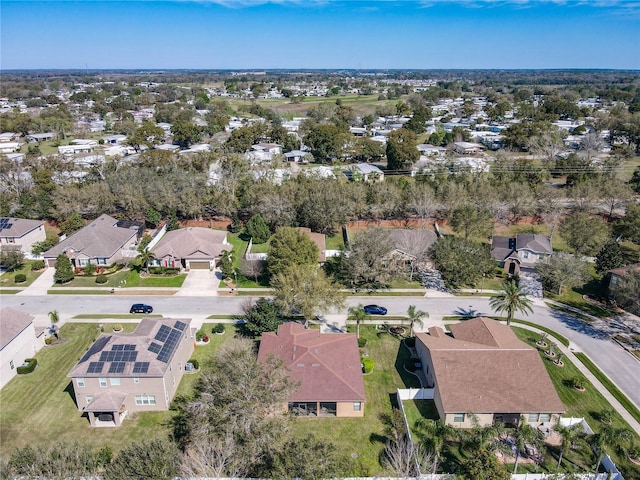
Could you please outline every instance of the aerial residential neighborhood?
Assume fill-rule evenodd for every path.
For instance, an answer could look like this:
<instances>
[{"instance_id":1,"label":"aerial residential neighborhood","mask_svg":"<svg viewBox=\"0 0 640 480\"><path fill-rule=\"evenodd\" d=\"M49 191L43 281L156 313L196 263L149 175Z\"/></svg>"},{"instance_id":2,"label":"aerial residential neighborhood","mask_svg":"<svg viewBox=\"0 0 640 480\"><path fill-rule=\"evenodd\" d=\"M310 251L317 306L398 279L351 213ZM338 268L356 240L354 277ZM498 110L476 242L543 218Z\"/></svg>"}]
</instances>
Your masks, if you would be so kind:
<instances>
[{"instance_id":1,"label":"aerial residential neighborhood","mask_svg":"<svg viewBox=\"0 0 640 480\"><path fill-rule=\"evenodd\" d=\"M639 7L632 2L428 1L302 1L30 2L2 2L0 65L0 477L15 479L93 478L102 479L260 478L265 479L640 480L640 76Z\"/></svg>"}]
</instances>

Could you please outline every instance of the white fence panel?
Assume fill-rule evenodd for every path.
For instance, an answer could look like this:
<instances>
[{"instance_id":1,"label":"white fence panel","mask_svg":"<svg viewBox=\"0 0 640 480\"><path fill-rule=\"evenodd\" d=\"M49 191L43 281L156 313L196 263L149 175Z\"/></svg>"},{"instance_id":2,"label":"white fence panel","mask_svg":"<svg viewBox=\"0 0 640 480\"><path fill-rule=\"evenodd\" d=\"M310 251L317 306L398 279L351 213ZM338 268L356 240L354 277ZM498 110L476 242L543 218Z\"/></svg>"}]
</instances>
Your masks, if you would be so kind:
<instances>
[{"instance_id":1,"label":"white fence panel","mask_svg":"<svg viewBox=\"0 0 640 480\"><path fill-rule=\"evenodd\" d=\"M434 396L434 388L411 388L409 389L398 389L398 395L400 400L433 400Z\"/></svg>"}]
</instances>

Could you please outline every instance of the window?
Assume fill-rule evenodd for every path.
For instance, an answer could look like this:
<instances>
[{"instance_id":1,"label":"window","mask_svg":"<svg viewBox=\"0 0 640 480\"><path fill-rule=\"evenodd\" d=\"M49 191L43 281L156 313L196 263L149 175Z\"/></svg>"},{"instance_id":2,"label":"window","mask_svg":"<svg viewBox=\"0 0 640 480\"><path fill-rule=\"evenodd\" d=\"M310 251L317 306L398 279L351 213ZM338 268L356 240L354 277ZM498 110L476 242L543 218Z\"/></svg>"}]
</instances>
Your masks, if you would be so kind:
<instances>
[{"instance_id":1,"label":"window","mask_svg":"<svg viewBox=\"0 0 640 480\"><path fill-rule=\"evenodd\" d=\"M137 384L140 382L140 381L139 377L133 377L133 382Z\"/></svg>"},{"instance_id":2,"label":"window","mask_svg":"<svg viewBox=\"0 0 640 480\"><path fill-rule=\"evenodd\" d=\"M465 414L463 413L455 413L454 416L453 422L458 423L463 423L465 420Z\"/></svg>"},{"instance_id":3,"label":"window","mask_svg":"<svg viewBox=\"0 0 640 480\"><path fill-rule=\"evenodd\" d=\"M155 395L136 395L135 397L135 401L136 405L156 405L156 400Z\"/></svg>"},{"instance_id":4,"label":"window","mask_svg":"<svg viewBox=\"0 0 640 480\"><path fill-rule=\"evenodd\" d=\"M523 257L524 259L528 259L529 257L529 252L525 251L523 253Z\"/></svg>"},{"instance_id":5,"label":"window","mask_svg":"<svg viewBox=\"0 0 640 480\"><path fill-rule=\"evenodd\" d=\"M550 422L551 418L551 414L547 413L541 413L539 417L539 422Z\"/></svg>"},{"instance_id":6,"label":"window","mask_svg":"<svg viewBox=\"0 0 640 480\"><path fill-rule=\"evenodd\" d=\"M98 258L96 262L99 265L107 265L107 259L105 258Z\"/></svg>"},{"instance_id":7,"label":"window","mask_svg":"<svg viewBox=\"0 0 640 480\"><path fill-rule=\"evenodd\" d=\"M116 386L120 385L120 378L118 377L112 377L114 378L110 378L111 387L112 386Z\"/></svg>"},{"instance_id":8,"label":"window","mask_svg":"<svg viewBox=\"0 0 640 480\"><path fill-rule=\"evenodd\" d=\"M76 260L79 267L82 267L87 265L88 263L89 262L85 259L78 259Z\"/></svg>"},{"instance_id":9,"label":"window","mask_svg":"<svg viewBox=\"0 0 640 480\"><path fill-rule=\"evenodd\" d=\"M12 244L16 243L15 242L15 238L11 237L7 238L7 243Z\"/></svg>"},{"instance_id":10,"label":"window","mask_svg":"<svg viewBox=\"0 0 640 480\"><path fill-rule=\"evenodd\" d=\"M354 402L353 407L354 411L361 411L361 402Z\"/></svg>"},{"instance_id":11,"label":"window","mask_svg":"<svg viewBox=\"0 0 640 480\"><path fill-rule=\"evenodd\" d=\"M527 419L528 423L534 423L538 422L538 413L529 413Z\"/></svg>"},{"instance_id":12,"label":"window","mask_svg":"<svg viewBox=\"0 0 640 480\"><path fill-rule=\"evenodd\" d=\"M80 387L85 387L85 379L83 378L77 378L77 386Z\"/></svg>"},{"instance_id":13,"label":"window","mask_svg":"<svg viewBox=\"0 0 640 480\"><path fill-rule=\"evenodd\" d=\"M14 368L14 363L12 359L10 362L10 368L12 371L15 367Z\"/></svg>"},{"instance_id":14,"label":"window","mask_svg":"<svg viewBox=\"0 0 640 480\"><path fill-rule=\"evenodd\" d=\"M102 376L99 380L100 387L107 387L107 379L103 377Z\"/></svg>"},{"instance_id":15,"label":"window","mask_svg":"<svg viewBox=\"0 0 640 480\"><path fill-rule=\"evenodd\" d=\"M92 396L94 395L88 395L84 398L86 398L86 403L89 404L91 403L94 397Z\"/></svg>"}]
</instances>

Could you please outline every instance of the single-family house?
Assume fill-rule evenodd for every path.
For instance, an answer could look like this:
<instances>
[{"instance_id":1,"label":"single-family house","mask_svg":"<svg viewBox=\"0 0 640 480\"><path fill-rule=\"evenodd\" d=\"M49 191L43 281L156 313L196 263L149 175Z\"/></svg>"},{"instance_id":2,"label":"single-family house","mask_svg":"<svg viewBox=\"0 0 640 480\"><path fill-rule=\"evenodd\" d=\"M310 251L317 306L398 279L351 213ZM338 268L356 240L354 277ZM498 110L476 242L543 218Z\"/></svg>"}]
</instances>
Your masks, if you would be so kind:
<instances>
[{"instance_id":1,"label":"single-family house","mask_svg":"<svg viewBox=\"0 0 640 480\"><path fill-rule=\"evenodd\" d=\"M40 220L34 220L6 217L0 218L0 247L8 245L18 248L25 253L31 253L32 248L34 243L41 242L46 240L46 234L44 226L44 221Z\"/></svg>"},{"instance_id":2,"label":"single-family house","mask_svg":"<svg viewBox=\"0 0 640 480\"><path fill-rule=\"evenodd\" d=\"M518 234L514 237L509 237L495 236L492 238L491 255L509 275L518 275L521 269L533 269L538 262L551 255L553 251L549 237L538 234Z\"/></svg>"},{"instance_id":3,"label":"single-family house","mask_svg":"<svg viewBox=\"0 0 640 480\"><path fill-rule=\"evenodd\" d=\"M298 387L288 400L286 408L292 414L302 416L327 417L364 417L365 393L362 368L356 335L351 333L322 333L315 329L305 329L303 325L295 322L287 322L279 326L277 332L269 332L262 335L257 359L267 366L270 357L281 360L290 377L298 383Z\"/></svg>"},{"instance_id":4,"label":"single-family house","mask_svg":"<svg viewBox=\"0 0 640 480\"><path fill-rule=\"evenodd\" d=\"M57 135L53 132L47 132L45 133L38 133L27 135L26 138L28 142L40 142L54 139Z\"/></svg>"},{"instance_id":5,"label":"single-family house","mask_svg":"<svg viewBox=\"0 0 640 480\"><path fill-rule=\"evenodd\" d=\"M608 273L608 295L611 300L616 300L617 290L624 277L633 271L640 272L640 263L630 265L610 270ZM628 304L622 305L626 309L636 314L640 314L640 308L636 308L640 303L640 301L637 301L640 297L640 292L636 292L636 301Z\"/></svg>"},{"instance_id":6,"label":"single-family house","mask_svg":"<svg viewBox=\"0 0 640 480\"><path fill-rule=\"evenodd\" d=\"M0 153L11 153L18 152L20 149L24 144L23 142L4 142L0 143Z\"/></svg>"},{"instance_id":7,"label":"single-family house","mask_svg":"<svg viewBox=\"0 0 640 480\"><path fill-rule=\"evenodd\" d=\"M127 141L127 135L117 134L115 135L111 135L103 137L104 143L106 145L120 145Z\"/></svg>"},{"instance_id":8,"label":"single-family house","mask_svg":"<svg viewBox=\"0 0 640 480\"><path fill-rule=\"evenodd\" d=\"M394 248L391 254L395 259L413 267L417 267L420 264L427 267L432 267L432 262L430 258L429 252L431 248L437 241L437 236L434 231L423 229L388 229Z\"/></svg>"},{"instance_id":9,"label":"single-family house","mask_svg":"<svg viewBox=\"0 0 640 480\"><path fill-rule=\"evenodd\" d=\"M49 250L43 253L46 265L50 267L55 266L58 255L64 253L70 258L74 267L83 267L89 264L100 266L110 266L127 257L133 257L137 256L136 246L140 231L139 225L131 222L119 221L105 214L101 216L60 242Z\"/></svg>"},{"instance_id":10,"label":"single-family house","mask_svg":"<svg viewBox=\"0 0 640 480\"><path fill-rule=\"evenodd\" d=\"M437 156L444 155L447 150L445 147L430 145L432 144L417 144L417 148L422 156Z\"/></svg>"},{"instance_id":11,"label":"single-family house","mask_svg":"<svg viewBox=\"0 0 640 480\"><path fill-rule=\"evenodd\" d=\"M133 333L114 332L101 334L67 376L71 378L77 409L87 415L92 427L118 427L129 413L168 410L195 346L193 332L190 326L192 319L143 318Z\"/></svg>"},{"instance_id":12,"label":"single-family house","mask_svg":"<svg viewBox=\"0 0 640 480\"><path fill-rule=\"evenodd\" d=\"M15 139L20 137L20 133L10 132L4 132L0 133L0 143L14 142L14 138Z\"/></svg>"},{"instance_id":13,"label":"single-family house","mask_svg":"<svg viewBox=\"0 0 640 480\"><path fill-rule=\"evenodd\" d=\"M531 426L546 428L556 423L559 417L565 410L537 350L518 339L510 327L493 319L481 317L450 325L450 334L439 327L429 327L428 333L417 333L416 348L429 387L433 388L434 402L440 417L446 424L463 428L473 427L476 420L483 426L499 422L517 424L522 416Z\"/></svg>"},{"instance_id":14,"label":"single-family house","mask_svg":"<svg viewBox=\"0 0 640 480\"><path fill-rule=\"evenodd\" d=\"M349 169L344 171L344 175L350 180L355 180L353 181L361 180L366 182L370 181L375 182L380 182L384 181L384 172L380 168L375 165L366 163L359 163L350 166Z\"/></svg>"},{"instance_id":15,"label":"single-family house","mask_svg":"<svg viewBox=\"0 0 640 480\"><path fill-rule=\"evenodd\" d=\"M231 250L232 246L227 241L227 231L198 227L188 227L167 232L152 249L155 257L151 264L173 268L196 269L214 269L216 261L220 258L223 250Z\"/></svg>"},{"instance_id":16,"label":"single-family house","mask_svg":"<svg viewBox=\"0 0 640 480\"><path fill-rule=\"evenodd\" d=\"M284 154L287 161L290 161L296 163L308 163L308 153L300 150L293 150Z\"/></svg>"},{"instance_id":17,"label":"single-family house","mask_svg":"<svg viewBox=\"0 0 640 480\"><path fill-rule=\"evenodd\" d=\"M482 153L484 149L483 145L477 143L467 142L453 142L453 150L457 153L467 155Z\"/></svg>"},{"instance_id":18,"label":"single-family house","mask_svg":"<svg viewBox=\"0 0 640 480\"><path fill-rule=\"evenodd\" d=\"M4 387L13 377L17 375L17 367L21 366L26 359L32 358L44 344L44 330L36 331L33 321L33 316L8 307L0 309L0 388Z\"/></svg>"}]
</instances>

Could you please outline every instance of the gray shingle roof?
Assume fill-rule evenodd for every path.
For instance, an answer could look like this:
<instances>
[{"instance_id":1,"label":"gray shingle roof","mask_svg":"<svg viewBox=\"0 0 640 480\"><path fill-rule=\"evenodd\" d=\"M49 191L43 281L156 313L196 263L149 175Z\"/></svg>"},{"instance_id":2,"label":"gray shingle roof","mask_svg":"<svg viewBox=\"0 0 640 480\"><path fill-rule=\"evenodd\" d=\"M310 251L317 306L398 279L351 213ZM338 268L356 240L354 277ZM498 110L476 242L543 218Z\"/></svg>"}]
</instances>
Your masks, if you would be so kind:
<instances>
[{"instance_id":1,"label":"gray shingle roof","mask_svg":"<svg viewBox=\"0 0 640 480\"><path fill-rule=\"evenodd\" d=\"M0 310L0 351L6 346L26 328L33 322L34 317L28 314L16 310L9 307L5 307Z\"/></svg>"},{"instance_id":2,"label":"gray shingle roof","mask_svg":"<svg viewBox=\"0 0 640 480\"><path fill-rule=\"evenodd\" d=\"M0 223L0 237L4 238L8 237L15 238L20 238L20 237L44 224L43 220L33 220L18 218L3 217Z\"/></svg>"},{"instance_id":3,"label":"gray shingle roof","mask_svg":"<svg viewBox=\"0 0 640 480\"><path fill-rule=\"evenodd\" d=\"M188 227L167 232L152 250L158 259L167 256L171 256L178 259L213 259L219 257L224 249L230 249L231 245L225 246L223 243L226 237L226 232L207 228L197 227Z\"/></svg>"},{"instance_id":4,"label":"gray shingle roof","mask_svg":"<svg viewBox=\"0 0 640 480\"><path fill-rule=\"evenodd\" d=\"M137 235L137 229L122 228L117 226L117 220L107 215L102 215L43 254L44 258L56 258L60 253L65 253L71 258L75 258L82 255L92 258L108 258L128 244L132 242Z\"/></svg>"}]
</instances>

